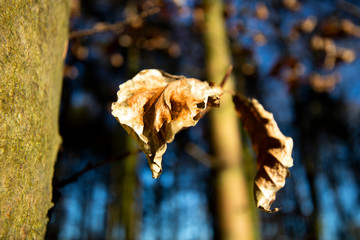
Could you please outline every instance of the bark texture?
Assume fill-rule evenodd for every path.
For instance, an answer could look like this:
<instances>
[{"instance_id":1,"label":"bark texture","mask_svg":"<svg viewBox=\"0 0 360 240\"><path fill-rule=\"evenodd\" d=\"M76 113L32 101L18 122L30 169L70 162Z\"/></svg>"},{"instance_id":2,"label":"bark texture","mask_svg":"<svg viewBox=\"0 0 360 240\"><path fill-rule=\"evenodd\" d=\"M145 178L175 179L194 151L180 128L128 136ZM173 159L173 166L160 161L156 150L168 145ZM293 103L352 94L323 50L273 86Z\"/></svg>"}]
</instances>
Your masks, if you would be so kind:
<instances>
[{"instance_id":1,"label":"bark texture","mask_svg":"<svg viewBox=\"0 0 360 240\"><path fill-rule=\"evenodd\" d=\"M0 3L0 162L0 239L43 239L46 229L48 210L51 206L53 169L61 139L58 130L58 118L62 83L63 57L66 46L68 34L68 1L62 0L31 0L27 1L7 0Z\"/></svg>"},{"instance_id":2,"label":"bark texture","mask_svg":"<svg viewBox=\"0 0 360 240\"><path fill-rule=\"evenodd\" d=\"M254 221L250 199L246 177L243 171L243 160L242 145L238 121L231 98L230 94L224 94L221 100L220 109L214 109L210 112L211 128L211 138L215 156L218 161L212 165L216 166L214 178L214 184L218 218L217 225L217 233L215 237L221 239L245 239L250 240L255 238ZM225 74L227 69L230 65L230 60L231 56L228 47L225 29L222 1L212 0L204 0L205 6L205 43L207 55L206 59L207 63L207 78L209 81L219 83ZM234 78L230 78L226 84L225 89L235 90Z\"/></svg>"}]
</instances>

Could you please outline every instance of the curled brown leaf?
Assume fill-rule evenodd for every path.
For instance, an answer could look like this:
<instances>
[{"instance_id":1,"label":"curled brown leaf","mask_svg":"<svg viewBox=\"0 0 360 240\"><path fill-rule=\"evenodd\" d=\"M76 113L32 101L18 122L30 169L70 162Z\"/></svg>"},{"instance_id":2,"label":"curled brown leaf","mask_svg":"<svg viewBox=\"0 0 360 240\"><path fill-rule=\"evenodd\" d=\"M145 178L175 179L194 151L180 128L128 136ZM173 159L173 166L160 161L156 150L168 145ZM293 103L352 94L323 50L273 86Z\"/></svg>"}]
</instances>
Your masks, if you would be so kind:
<instances>
[{"instance_id":1,"label":"curled brown leaf","mask_svg":"<svg viewBox=\"0 0 360 240\"><path fill-rule=\"evenodd\" d=\"M132 79L121 85L118 94L118 101L112 104L112 113L124 128L140 145L147 157L150 168L152 172L153 178L158 178L162 171L162 155L166 152L167 143L172 142L177 132L184 128L193 126L198 122L201 113L209 106L218 106L219 99L222 94L222 88L218 86L211 86L207 83L193 78L187 78L183 76L175 76L156 69L148 69L140 72Z\"/></svg>"},{"instance_id":2,"label":"curled brown leaf","mask_svg":"<svg viewBox=\"0 0 360 240\"><path fill-rule=\"evenodd\" d=\"M277 125L273 117L273 114L265 110L261 104L257 100L246 98L239 94L235 94L233 97L235 108L241 119L244 127L251 139L255 153L257 154L257 167L258 171L255 177L254 188L254 195L256 204L258 208L266 212L274 212L280 210L277 208L271 210L271 205L276 198L276 194L285 184L285 180L289 175L289 168L293 166L293 160L291 156L292 152L293 144L292 138L283 135Z\"/></svg>"}]
</instances>

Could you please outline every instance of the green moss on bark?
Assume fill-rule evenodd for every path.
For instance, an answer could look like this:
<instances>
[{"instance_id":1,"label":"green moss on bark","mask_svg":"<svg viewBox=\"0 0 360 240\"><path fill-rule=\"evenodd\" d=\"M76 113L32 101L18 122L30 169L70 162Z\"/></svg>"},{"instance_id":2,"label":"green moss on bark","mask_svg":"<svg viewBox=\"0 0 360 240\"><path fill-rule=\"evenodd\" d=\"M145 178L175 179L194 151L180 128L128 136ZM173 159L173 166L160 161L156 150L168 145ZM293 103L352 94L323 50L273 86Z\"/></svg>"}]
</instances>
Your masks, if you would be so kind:
<instances>
[{"instance_id":1,"label":"green moss on bark","mask_svg":"<svg viewBox=\"0 0 360 240\"><path fill-rule=\"evenodd\" d=\"M8 0L0 2L0 146L0 239L43 239L46 230L47 218L47 211L52 205L51 200L52 192L51 185L54 164L61 139L58 132L58 118L62 80L63 62L63 53L67 41L68 23L68 0L56 0L24 1Z\"/></svg>"}]
</instances>

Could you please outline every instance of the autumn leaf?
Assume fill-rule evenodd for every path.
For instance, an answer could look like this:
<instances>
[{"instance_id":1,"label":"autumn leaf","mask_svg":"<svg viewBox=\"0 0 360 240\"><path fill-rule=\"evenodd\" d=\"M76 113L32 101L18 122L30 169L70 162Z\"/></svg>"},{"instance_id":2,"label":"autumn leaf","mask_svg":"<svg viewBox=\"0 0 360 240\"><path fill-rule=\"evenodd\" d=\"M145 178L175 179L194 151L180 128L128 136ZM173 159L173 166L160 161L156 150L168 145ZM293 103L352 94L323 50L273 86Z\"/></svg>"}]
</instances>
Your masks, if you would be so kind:
<instances>
[{"instance_id":1,"label":"autumn leaf","mask_svg":"<svg viewBox=\"0 0 360 240\"><path fill-rule=\"evenodd\" d=\"M246 98L239 94L235 94L233 97L235 108L241 119L244 127L251 139L255 153L257 154L257 167L258 171L255 177L254 192L255 201L258 208L266 212L275 212L279 210L278 207L271 211L270 207L276 198L276 194L285 184L285 179L290 175L288 168L293 167L293 160L291 156L292 152L293 144L292 138L283 135L277 125L273 117L273 114L265 110L261 104L257 100Z\"/></svg>"},{"instance_id":2,"label":"autumn leaf","mask_svg":"<svg viewBox=\"0 0 360 240\"><path fill-rule=\"evenodd\" d=\"M201 113L208 107L217 107L219 104L219 99L222 94L222 88L218 86L210 86L207 82L203 82L197 79L171 75L160 70L152 69L148 69L140 72L132 79L120 85L120 89L117 94L118 98L117 102L112 104L112 113L124 128L139 144L147 157L150 168L152 172L153 178L158 178L162 171L162 155L166 152L167 144L173 141L176 133L182 129L188 127L193 126L198 122Z\"/></svg>"}]
</instances>

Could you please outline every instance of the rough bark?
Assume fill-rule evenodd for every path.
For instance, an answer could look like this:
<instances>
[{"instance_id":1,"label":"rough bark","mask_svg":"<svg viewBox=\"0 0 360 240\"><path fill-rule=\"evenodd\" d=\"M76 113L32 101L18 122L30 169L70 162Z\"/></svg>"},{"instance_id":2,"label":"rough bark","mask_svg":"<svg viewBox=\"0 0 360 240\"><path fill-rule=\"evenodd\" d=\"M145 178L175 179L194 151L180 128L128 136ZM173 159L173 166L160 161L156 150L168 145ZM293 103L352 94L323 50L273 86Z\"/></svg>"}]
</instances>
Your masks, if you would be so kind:
<instances>
[{"instance_id":1,"label":"rough bark","mask_svg":"<svg viewBox=\"0 0 360 240\"><path fill-rule=\"evenodd\" d=\"M46 230L47 218L47 211L51 206L53 169L61 139L58 132L58 119L62 78L64 50L66 46L68 27L68 1L42 0L37 1L33 0L28 1L6 0L0 2L0 162L0 239L43 239Z\"/></svg>"},{"instance_id":2,"label":"rough bark","mask_svg":"<svg viewBox=\"0 0 360 240\"><path fill-rule=\"evenodd\" d=\"M254 221L252 210L251 200L246 181L246 176L243 171L243 160L242 145L238 121L231 98L230 94L226 94L222 97L219 109L214 109L210 112L211 130L211 138L215 156L218 162L214 163L216 167L214 178L214 183L218 220L217 238L222 239L246 239L250 240L255 238ZM204 38L207 55L206 59L207 67L207 78L209 81L219 83L230 65L230 53L228 47L225 30L222 1L210 0L204 0L205 6L205 29ZM225 89L235 90L234 78L230 78L226 84Z\"/></svg>"}]
</instances>

